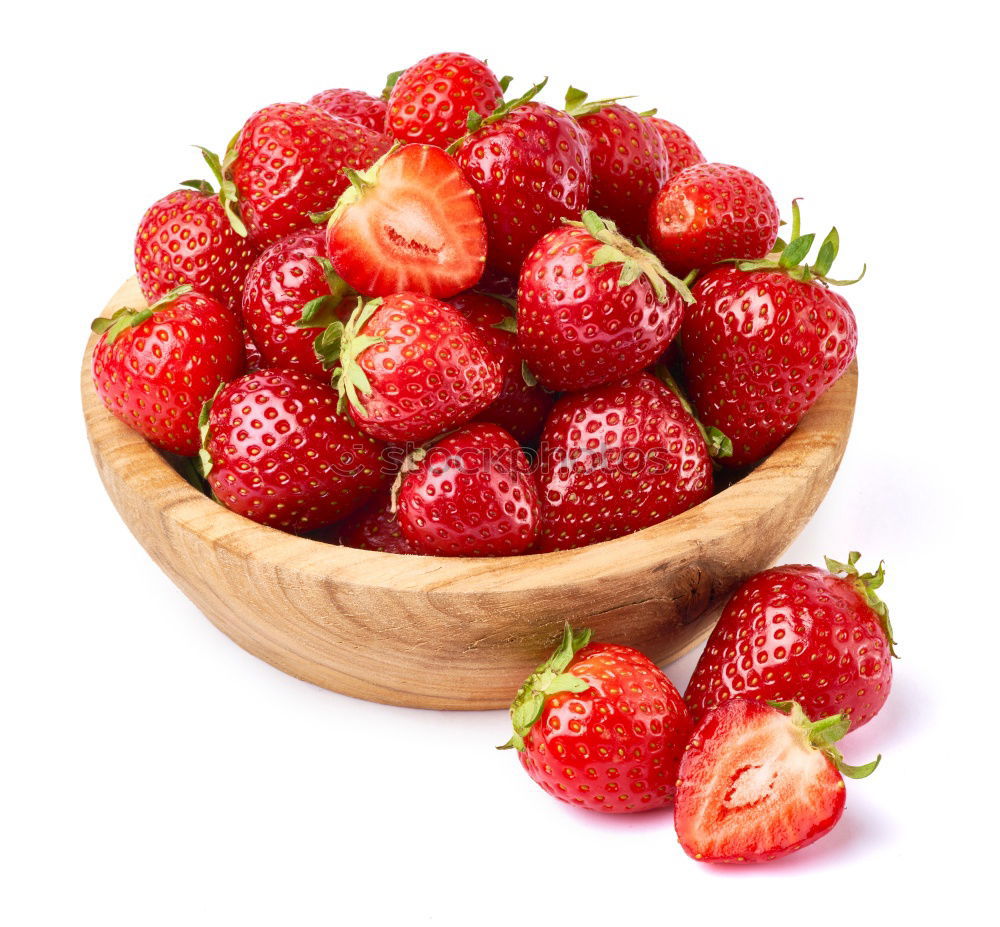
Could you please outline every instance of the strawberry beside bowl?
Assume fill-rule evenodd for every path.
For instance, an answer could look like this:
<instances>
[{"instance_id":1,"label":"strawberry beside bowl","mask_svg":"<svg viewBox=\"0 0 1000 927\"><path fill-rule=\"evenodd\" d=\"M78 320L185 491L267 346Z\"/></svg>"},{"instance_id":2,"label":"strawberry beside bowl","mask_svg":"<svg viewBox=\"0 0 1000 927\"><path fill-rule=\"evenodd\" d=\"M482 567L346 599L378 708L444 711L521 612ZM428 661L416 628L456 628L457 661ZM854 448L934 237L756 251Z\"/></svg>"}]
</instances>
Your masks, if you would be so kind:
<instances>
[{"instance_id":1,"label":"strawberry beside bowl","mask_svg":"<svg viewBox=\"0 0 1000 927\"><path fill-rule=\"evenodd\" d=\"M856 364L816 402L793 433L747 476L685 513L631 535L574 550L505 558L446 558L379 553L322 543L262 526L233 513L197 491L175 471L165 457L106 410L91 384L91 358L96 336L88 344L81 374L82 401L91 449L106 490L131 531L155 561L215 625L246 650L287 673L346 695L403 706L450 709L506 708L527 674L543 659L566 621L593 629L594 637L636 647L661 664L680 656L708 635L717 613L712 607L743 580L773 563L805 525L825 495L839 466L850 432L857 387ZM104 313L146 304L133 277L116 292Z\"/></svg>"}]
</instances>

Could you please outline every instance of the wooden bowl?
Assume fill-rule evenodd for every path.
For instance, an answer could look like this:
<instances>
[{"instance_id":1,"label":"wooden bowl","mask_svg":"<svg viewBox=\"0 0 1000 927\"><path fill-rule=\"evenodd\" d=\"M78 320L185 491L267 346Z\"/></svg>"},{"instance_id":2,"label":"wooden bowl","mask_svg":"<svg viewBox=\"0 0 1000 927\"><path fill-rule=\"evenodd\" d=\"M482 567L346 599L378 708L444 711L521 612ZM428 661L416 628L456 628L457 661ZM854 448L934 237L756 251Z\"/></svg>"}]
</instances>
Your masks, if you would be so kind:
<instances>
[{"instance_id":1,"label":"wooden bowl","mask_svg":"<svg viewBox=\"0 0 1000 927\"><path fill-rule=\"evenodd\" d=\"M87 346L81 377L83 405L92 452L106 490L129 528L150 555L211 621L244 649L290 674L347 695L404 706L456 709L505 708L527 674L548 654L565 621L594 630L594 638L635 646L660 663L677 658L706 637L717 614L711 608L743 579L773 563L801 530L829 488L849 438L857 387L856 364L816 403L793 434L748 476L686 513L630 536L571 551L496 559L407 556L350 549L293 536L237 516L193 489L147 441L107 412L93 388L90 371L94 337ZM104 312L145 304L134 277L121 286Z\"/></svg>"}]
</instances>

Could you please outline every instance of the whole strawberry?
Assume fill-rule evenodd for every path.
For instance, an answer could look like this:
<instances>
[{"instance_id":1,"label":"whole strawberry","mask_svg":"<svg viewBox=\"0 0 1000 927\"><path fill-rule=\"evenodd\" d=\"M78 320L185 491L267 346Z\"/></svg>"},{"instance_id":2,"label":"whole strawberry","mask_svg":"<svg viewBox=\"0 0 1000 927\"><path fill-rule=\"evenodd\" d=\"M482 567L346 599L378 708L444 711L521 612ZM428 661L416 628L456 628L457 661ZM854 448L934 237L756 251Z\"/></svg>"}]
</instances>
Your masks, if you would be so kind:
<instances>
[{"instance_id":1,"label":"whole strawberry","mask_svg":"<svg viewBox=\"0 0 1000 927\"><path fill-rule=\"evenodd\" d=\"M872 774L881 758L860 767L846 765L835 743L847 733L851 722L842 714L811 721L795 702L768 704L737 698L705 716L695 730L684 752L677 777L674 822L680 844L688 855L702 862L749 863L768 861L803 848L830 832L842 816L845 802L844 775L858 780Z\"/></svg>"},{"instance_id":2,"label":"whole strawberry","mask_svg":"<svg viewBox=\"0 0 1000 927\"><path fill-rule=\"evenodd\" d=\"M592 210L612 221L630 238L646 237L650 204L670 175L670 162L663 139L649 121L614 99L589 101L585 92L571 86L566 95L566 112L575 118L587 136L591 160L592 184L589 205Z\"/></svg>"},{"instance_id":3,"label":"whole strawberry","mask_svg":"<svg viewBox=\"0 0 1000 927\"><path fill-rule=\"evenodd\" d=\"M479 197L488 231L488 263L504 273L518 274L523 261L540 237L558 226L563 219L578 219L588 203L591 181L589 144L583 131L572 118L544 104L527 102L542 88L544 81L519 99L501 105L486 119L470 119L470 134L453 146L457 160Z\"/></svg>"},{"instance_id":4,"label":"whole strawberry","mask_svg":"<svg viewBox=\"0 0 1000 927\"><path fill-rule=\"evenodd\" d=\"M190 286L181 286L145 309L120 308L110 319L98 318L92 324L92 330L101 336L93 350L92 373L95 388L108 410L159 448L185 456L197 454L200 442L198 421L202 406L221 385L244 371L244 336L236 316L218 301L190 291Z\"/></svg>"},{"instance_id":5,"label":"whole strawberry","mask_svg":"<svg viewBox=\"0 0 1000 927\"><path fill-rule=\"evenodd\" d=\"M519 445L509 433L495 425L483 422L464 425L429 448L416 451L400 473L398 495L398 516L403 535L419 553L442 556L508 556L522 553L533 547L538 531L539 509L537 489L528 461Z\"/></svg>"},{"instance_id":6,"label":"whole strawberry","mask_svg":"<svg viewBox=\"0 0 1000 927\"><path fill-rule=\"evenodd\" d=\"M503 88L493 73L483 61L463 53L441 53L427 57L390 79L391 85L384 131L402 142L416 142L445 148L465 133L470 111L484 117L490 114L503 99Z\"/></svg>"},{"instance_id":7,"label":"whole strawberry","mask_svg":"<svg viewBox=\"0 0 1000 927\"><path fill-rule=\"evenodd\" d=\"M723 431L733 442L733 453L727 462L735 466L755 463L773 451L796 426L808 409L851 365L857 346L857 328L852 309L829 285L856 281L835 281L827 276L840 244L835 228L823 243L814 265L800 265L812 244L814 235L798 236L798 205L793 207L793 239L776 260L751 261L717 267L700 276L691 290L696 301L687 308L681 336L685 378L690 396L700 420Z\"/></svg>"},{"instance_id":8,"label":"whole strawberry","mask_svg":"<svg viewBox=\"0 0 1000 927\"><path fill-rule=\"evenodd\" d=\"M716 163L700 163L685 169L670 178L653 200L649 215L649 244L672 272L682 276L694 269L705 269L723 259L763 259L775 244L779 226L779 213L771 192L759 178L742 168Z\"/></svg>"},{"instance_id":9,"label":"whole strawberry","mask_svg":"<svg viewBox=\"0 0 1000 927\"><path fill-rule=\"evenodd\" d=\"M651 115L646 118L663 140L667 152L669 164L669 176L673 176L682 170L705 161L701 151L690 135L678 126L664 119Z\"/></svg>"},{"instance_id":10,"label":"whole strawberry","mask_svg":"<svg viewBox=\"0 0 1000 927\"><path fill-rule=\"evenodd\" d=\"M668 805L674 796L678 765L693 724L679 693L662 670L641 653L629 647L590 642L590 630L575 632L567 626L557 650L526 680L510 708L514 734L507 747L515 747L524 770L548 793L569 804L606 813L626 813L650 810Z\"/></svg>"},{"instance_id":11,"label":"whole strawberry","mask_svg":"<svg viewBox=\"0 0 1000 927\"><path fill-rule=\"evenodd\" d=\"M709 497L714 489L710 452L695 420L683 407L680 399L656 378L643 372L618 383L564 396L554 406L542 435L540 465L542 522L538 548L543 551L576 548L629 534L681 513Z\"/></svg>"},{"instance_id":12,"label":"whole strawberry","mask_svg":"<svg viewBox=\"0 0 1000 927\"><path fill-rule=\"evenodd\" d=\"M887 609L876 593L885 578L882 564L875 573L859 573L856 564L861 555L851 551L846 564L826 559L828 569L805 565L778 566L758 574L741 586L727 603L690 680L685 697L694 717L699 720L705 713L735 697L763 700L795 700L810 718L818 718L835 712L847 715L854 730L872 719L885 703L891 687L893 642Z\"/></svg>"},{"instance_id":13,"label":"whole strawberry","mask_svg":"<svg viewBox=\"0 0 1000 927\"><path fill-rule=\"evenodd\" d=\"M668 273L656 257L617 233L615 226L587 210L581 223L568 223L542 237L523 264L518 293L517 343L532 373L549 389L560 391L578 390L617 381L654 363L681 328L685 299L691 300L691 294L682 282Z\"/></svg>"},{"instance_id":14,"label":"whole strawberry","mask_svg":"<svg viewBox=\"0 0 1000 927\"><path fill-rule=\"evenodd\" d=\"M331 209L349 182L343 168L365 169L385 153L391 144L388 138L348 120L332 116L308 104L288 103L269 106L252 115L246 122L222 164L223 175L231 178L242 217L253 240L263 247L299 229L311 227L310 214Z\"/></svg>"},{"instance_id":15,"label":"whole strawberry","mask_svg":"<svg viewBox=\"0 0 1000 927\"><path fill-rule=\"evenodd\" d=\"M387 106L385 101L363 92L339 88L324 91L313 96L307 103L333 116L348 120L380 134L385 132Z\"/></svg>"},{"instance_id":16,"label":"whole strawberry","mask_svg":"<svg viewBox=\"0 0 1000 927\"><path fill-rule=\"evenodd\" d=\"M390 492L386 491L377 494L358 511L333 527L327 536L320 539L338 542L345 547L399 554L416 554L420 551L403 536Z\"/></svg>"},{"instance_id":17,"label":"whole strawberry","mask_svg":"<svg viewBox=\"0 0 1000 927\"><path fill-rule=\"evenodd\" d=\"M201 422L204 442L200 454L203 473L217 499L230 510L265 525L296 533L310 532L352 513L388 481L380 456L384 445L363 434L348 416L337 413L338 394L328 386L300 373L271 368L241 377L225 386L205 407Z\"/></svg>"}]
</instances>

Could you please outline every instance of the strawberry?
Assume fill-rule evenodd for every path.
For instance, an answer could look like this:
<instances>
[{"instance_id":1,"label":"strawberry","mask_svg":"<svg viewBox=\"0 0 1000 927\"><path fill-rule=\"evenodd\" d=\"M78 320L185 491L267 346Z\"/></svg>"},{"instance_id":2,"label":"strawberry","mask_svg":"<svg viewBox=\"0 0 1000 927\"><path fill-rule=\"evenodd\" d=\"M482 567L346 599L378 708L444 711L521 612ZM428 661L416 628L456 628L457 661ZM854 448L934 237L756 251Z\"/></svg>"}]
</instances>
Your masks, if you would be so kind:
<instances>
[{"instance_id":1,"label":"strawberry","mask_svg":"<svg viewBox=\"0 0 1000 927\"><path fill-rule=\"evenodd\" d=\"M659 134L665 145L669 163L669 176L673 176L682 170L705 161L704 157L698 146L688 134L678 126L664 119L651 115L646 119Z\"/></svg>"},{"instance_id":2,"label":"strawberry","mask_svg":"<svg viewBox=\"0 0 1000 927\"><path fill-rule=\"evenodd\" d=\"M659 808L673 800L678 766L693 723L678 692L664 672L637 650L619 645L590 643L591 630L574 632L567 626L556 650L524 683L510 708L514 734L505 747L517 748L519 760L529 776L551 795L570 804L605 813L629 813Z\"/></svg>"},{"instance_id":3,"label":"strawberry","mask_svg":"<svg viewBox=\"0 0 1000 927\"><path fill-rule=\"evenodd\" d=\"M539 509L537 489L527 458L513 437L502 428L484 421L462 426L429 448L418 449L404 465L398 478L398 518L403 535L420 553L441 556L499 556L521 554L533 546L538 531Z\"/></svg>"},{"instance_id":4,"label":"strawberry","mask_svg":"<svg viewBox=\"0 0 1000 927\"><path fill-rule=\"evenodd\" d=\"M501 368L503 379L501 391L497 399L478 416L478 420L492 422L508 431L522 444L529 444L538 438L555 397L525 374L523 359L518 347L516 335L511 329L516 327L513 315L501 299L470 290L453 297L450 301L473 325L491 349Z\"/></svg>"},{"instance_id":5,"label":"strawberry","mask_svg":"<svg viewBox=\"0 0 1000 927\"><path fill-rule=\"evenodd\" d=\"M811 722L795 702L776 703L774 708L762 702L736 699L705 716L695 730L680 762L673 819L679 840L686 853L699 861L741 863L771 860L809 845L833 829L843 813L845 798L843 775L862 779L874 771L881 757L862 767L847 766L834 744L849 730L849 720L841 714Z\"/></svg>"},{"instance_id":6,"label":"strawberry","mask_svg":"<svg viewBox=\"0 0 1000 927\"><path fill-rule=\"evenodd\" d=\"M818 718L836 711L847 716L855 730L877 714L889 695L892 677L891 657L895 655L888 611L876 592L885 579L882 563L875 573L860 574L855 564L861 555L852 551L846 564L826 559L828 570L806 565L782 566L763 571L746 582L728 601L690 680L685 698L696 720L734 696L762 700L795 700L810 717Z\"/></svg>"},{"instance_id":7,"label":"strawberry","mask_svg":"<svg viewBox=\"0 0 1000 927\"><path fill-rule=\"evenodd\" d=\"M486 257L486 230L478 199L453 158L439 148L426 145L407 145L389 152L365 172L346 171L351 183L329 216L326 245L329 258L341 277L357 290L373 297L408 291L445 299L475 284L482 275Z\"/></svg>"},{"instance_id":8,"label":"strawberry","mask_svg":"<svg viewBox=\"0 0 1000 927\"><path fill-rule=\"evenodd\" d=\"M316 342L329 367L341 362L334 374L344 410L350 405L353 417L365 433L386 441L423 442L473 418L498 397L502 383L502 370L489 347L469 321L454 308L432 297L403 293L359 302L348 323L333 322Z\"/></svg>"},{"instance_id":9,"label":"strawberry","mask_svg":"<svg viewBox=\"0 0 1000 927\"><path fill-rule=\"evenodd\" d=\"M329 373L312 347L316 336L309 328L323 328L337 317L345 321L356 302L344 299L349 290L325 258L325 231L313 228L300 230L272 244L260 254L247 275L242 304L242 315L260 352L263 366L298 370L324 380L329 380Z\"/></svg>"},{"instance_id":10,"label":"strawberry","mask_svg":"<svg viewBox=\"0 0 1000 927\"><path fill-rule=\"evenodd\" d=\"M400 554L416 554L419 550L403 536L397 515L392 506L392 499L389 492L381 492L377 494L356 513L334 526L330 537L323 540L339 541L341 545L352 548Z\"/></svg>"},{"instance_id":11,"label":"strawberry","mask_svg":"<svg viewBox=\"0 0 1000 927\"><path fill-rule=\"evenodd\" d=\"M339 88L324 91L313 96L307 103L333 116L348 120L380 134L385 132L387 106L385 101L363 92Z\"/></svg>"},{"instance_id":12,"label":"strawberry","mask_svg":"<svg viewBox=\"0 0 1000 927\"><path fill-rule=\"evenodd\" d=\"M712 495L713 481L710 451L694 419L683 407L680 398L654 377L644 372L617 383L561 397L552 410L541 437L541 473L542 525L538 549L546 551L579 547L622 536L657 523L692 507Z\"/></svg>"},{"instance_id":13,"label":"strawberry","mask_svg":"<svg viewBox=\"0 0 1000 927\"><path fill-rule=\"evenodd\" d=\"M231 177L232 188L226 196L238 198L240 211L252 240L263 247L299 229L311 227L310 214L330 209L349 183L343 168L365 169L385 153L391 144L389 139L358 124L330 115L308 104L290 103L271 105L255 113L247 120L220 167L223 177Z\"/></svg>"},{"instance_id":14,"label":"strawberry","mask_svg":"<svg viewBox=\"0 0 1000 927\"><path fill-rule=\"evenodd\" d=\"M388 481L380 456L384 446L361 432L348 416L337 413L338 394L328 386L300 373L271 368L241 377L225 386L203 409L201 423L203 442L200 458L203 473L217 499L230 510L265 525L296 533L305 533L331 523L353 512Z\"/></svg>"},{"instance_id":15,"label":"strawberry","mask_svg":"<svg viewBox=\"0 0 1000 927\"><path fill-rule=\"evenodd\" d=\"M558 226L563 218L577 219L587 206L591 182L589 146L585 134L572 118L544 104L528 102L544 85L544 80L518 99L502 104L485 119L476 114L469 122L470 133L452 146L459 164L479 197L488 231L488 263L504 273L517 274L525 257L540 237Z\"/></svg>"},{"instance_id":16,"label":"strawberry","mask_svg":"<svg viewBox=\"0 0 1000 927\"><path fill-rule=\"evenodd\" d=\"M464 53L440 53L425 58L389 79L388 109L384 131L402 142L416 142L445 148L465 133L467 118L473 112L485 117L491 113L502 100L504 88L484 62Z\"/></svg>"},{"instance_id":17,"label":"strawberry","mask_svg":"<svg viewBox=\"0 0 1000 927\"><path fill-rule=\"evenodd\" d=\"M664 141L656 129L638 113L618 103L616 99L589 101L585 92L571 86L566 93L566 112L577 120L588 138L592 175L592 185L589 208L611 220L630 238L646 237L649 211L653 199L670 176L670 162Z\"/></svg>"},{"instance_id":18,"label":"strawberry","mask_svg":"<svg viewBox=\"0 0 1000 927\"><path fill-rule=\"evenodd\" d=\"M548 388L559 391L584 389L623 379L655 362L680 329L685 300L691 300L691 294L680 280L670 275L655 256L617 233L615 226L587 210L581 223L570 222L542 237L523 264L518 293L518 344L533 374Z\"/></svg>"},{"instance_id":19,"label":"strawberry","mask_svg":"<svg viewBox=\"0 0 1000 927\"><path fill-rule=\"evenodd\" d=\"M679 275L728 259L758 259L766 256L775 243L779 225L779 213L770 190L759 178L742 168L716 163L700 163L684 169L669 179L653 200L649 215L649 243L670 270Z\"/></svg>"},{"instance_id":20,"label":"strawberry","mask_svg":"<svg viewBox=\"0 0 1000 927\"><path fill-rule=\"evenodd\" d=\"M827 285L857 282L832 280L827 275L839 248L839 237L835 228L824 241L814 265L799 266L812 244L814 235L799 236L798 206L793 204L792 241L786 246L779 241L779 259L751 261L714 268L700 277L692 288L695 301L686 312L681 335L685 377L693 405L702 421L725 432L733 442L732 466L754 463L770 453L793 430L807 410L849 367L857 349L857 324L848 303Z\"/></svg>"},{"instance_id":21,"label":"strawberry","mask_svg":"<svg viewBox=\"0 0 1000 927\"><path fill-rule=\"evenodd\" d=\"M221 384L241 374L244 369L244 336L236 315L216 300L191 291L189 284L171 291L149 307L141 309L121 308L110 318L95 318L91 330L101 335L93 351L92 372L95 389L109 411L161 449L185 456L194 456L200 445L198 418L203 403L212 396Z\"/></svg>"}]
</instances>

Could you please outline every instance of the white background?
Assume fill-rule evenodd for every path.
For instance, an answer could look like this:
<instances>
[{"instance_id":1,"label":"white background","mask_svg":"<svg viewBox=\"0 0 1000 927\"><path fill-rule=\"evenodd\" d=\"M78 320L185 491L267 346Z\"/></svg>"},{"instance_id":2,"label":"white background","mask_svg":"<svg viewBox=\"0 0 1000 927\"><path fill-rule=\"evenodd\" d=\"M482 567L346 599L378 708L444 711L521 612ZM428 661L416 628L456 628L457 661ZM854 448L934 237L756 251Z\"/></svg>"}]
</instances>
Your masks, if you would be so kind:
<instances>
[{"instance_id":1,"label":"white background","mask_svg":"<svg viewBox=\"0 0 1000 927\"><path fill-rule=\"evenodd\" d=\"M4 340L2 378L3 580L0 922L12 925L208 925L628 923L639 916L672 924L926 922L925 917L984 923L996 859L995 678L998 610L995 596L997 289L996 27L983 4L831 4L756 5L472 4L150 4L8 9L2 39L2 235ZM292 679L246 655L213 628L146 557L108 503L88 455L76 389L88 323L130 271L133 230L146 205L203 168L191 142L221 148L250 112L270 102L302 99L333 85L379 91L385 74L437 50L469 50L519 79L514 90L549 74L551 103L571 81L599 96L627 93L689 130L710 158L740 164L762 175L783 204L801 194L805 228L823 234L835 220L843 237L840 277L869 262L868 278L847 294L859 317L861 386L854 433L834 489L785 559L812 562L856 548L889 566L885 592L901 644L892 697L882 715L843 744L850 763L885 754L876 775L850 784L846 816L831 837L783 862L757 868L713 869L688 860L676 845L669 811L608 819L554 803L522 773L514 756L491 749L508 737L505 713L446 714L368 705ZM691 657L666 669L681 689L694 665Z\"/></svg>"}]
</instances>

